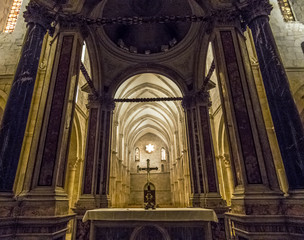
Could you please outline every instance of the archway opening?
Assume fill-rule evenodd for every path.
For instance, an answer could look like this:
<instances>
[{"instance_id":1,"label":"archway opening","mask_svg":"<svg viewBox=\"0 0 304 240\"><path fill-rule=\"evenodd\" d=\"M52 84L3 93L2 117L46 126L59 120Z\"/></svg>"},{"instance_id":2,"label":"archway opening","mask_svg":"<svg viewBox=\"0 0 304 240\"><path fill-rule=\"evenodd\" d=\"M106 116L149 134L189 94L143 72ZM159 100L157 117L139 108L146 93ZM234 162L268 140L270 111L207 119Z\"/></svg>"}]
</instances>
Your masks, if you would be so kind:
<instances>
[{"instance_id":1,"label":"archway opening","mask_svg":"<svg viewBox=\"0 0 304 240\"><path fill-rule=\"evenodd\" d=\"M176 84L171 80L163 75L152 73L145 73L136 75L126 80L116 91L115 98L123 101L116 102L113 119L112 148L110 179L110 194L113 207L144 207L143 197L144 193L144 188L149 178L155 186L155 193L157 197L156 204L157 207L184 207L189 206L190 190L190 184L189 161L187 154L187 141L184 111L180 101L175 101L182 98L182 93ZM149 144L152 150L146 149ZM151 160L147 167L147 159ZM172 100L166 102L167 97Z\"/></svg>"}]
</instances>

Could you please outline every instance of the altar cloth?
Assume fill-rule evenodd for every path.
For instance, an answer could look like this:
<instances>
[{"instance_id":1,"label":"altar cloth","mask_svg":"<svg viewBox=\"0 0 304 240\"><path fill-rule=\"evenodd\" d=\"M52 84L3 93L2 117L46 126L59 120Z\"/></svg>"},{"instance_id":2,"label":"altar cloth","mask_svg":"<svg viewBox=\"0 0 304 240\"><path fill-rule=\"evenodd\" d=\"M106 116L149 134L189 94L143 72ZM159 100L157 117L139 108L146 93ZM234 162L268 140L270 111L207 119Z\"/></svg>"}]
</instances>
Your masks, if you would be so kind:
<instances>
[{"instance_id":1,"label":"altar cloth","mask_svg":"<svg viewBox=\"0 0 304 240\"><path fill-rule=\"evenodd\" d=\"M103 208L99 209L90 210L86 211L82 221L85 222L89 220L98 221L154 221L163 222L161 221L169 222L204 221L208 221L219 222L216 214L213 209L195 208L158 208L154 210L146 210L142 208Z\"/></svg>"}]
</instances>

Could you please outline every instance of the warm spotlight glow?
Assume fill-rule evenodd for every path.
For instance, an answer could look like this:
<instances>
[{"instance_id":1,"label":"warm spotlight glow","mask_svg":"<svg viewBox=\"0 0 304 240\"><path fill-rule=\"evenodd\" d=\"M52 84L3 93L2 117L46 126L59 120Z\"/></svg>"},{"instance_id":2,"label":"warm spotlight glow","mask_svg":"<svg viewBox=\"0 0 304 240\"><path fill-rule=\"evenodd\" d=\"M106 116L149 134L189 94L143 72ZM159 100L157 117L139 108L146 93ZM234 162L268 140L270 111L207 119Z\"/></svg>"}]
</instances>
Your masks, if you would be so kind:
<instances>
[{"instance_id":1,"label":"warm spotlight glow","mask_svg":"<svg viewBox=\"0 0 304 240\"><path fill-rule=\"evenodd\" d=\"M146 150L148 153L152 153L154 150L154 145L150 144L146 145Z\"/></svg>"},{"instance_id":2,"label":"warm spotlight glow","mask_svg":"<svg viewBox=\"0 0 304 240\"><path fill-rule=\"evenodd\" d=\"M284 20L284 21L288 22L293 21L295 21L295 18L292 11L290 4L288 0L278 0L278 3L280 7Z\"/></svg>"},{"instance_id":3,"label":"warm spotlight glow","mask_svg":"<svg viewBox=\"0 0 304 240\"><path fill-rule=\"evenodd\" d=\"M22 0L14 0L11 8L10 11L7 21L4 31L4 32L9 33L14 31L16 24L17 20L20 10L22 2Z\"/></svg>"}]
</instances>

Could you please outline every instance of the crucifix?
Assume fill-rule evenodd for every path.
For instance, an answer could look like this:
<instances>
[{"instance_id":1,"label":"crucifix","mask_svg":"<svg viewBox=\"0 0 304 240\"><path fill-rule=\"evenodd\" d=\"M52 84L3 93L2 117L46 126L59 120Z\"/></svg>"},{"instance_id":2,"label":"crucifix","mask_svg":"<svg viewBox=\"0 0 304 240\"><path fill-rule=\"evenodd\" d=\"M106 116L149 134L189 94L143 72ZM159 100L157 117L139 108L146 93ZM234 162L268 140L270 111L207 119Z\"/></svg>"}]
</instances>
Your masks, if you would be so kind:
<instances>
[{"instance_id":1,"label":"crucifix","mask_svg":"<svg viewBox=\"0 0 304 240\"><path fill-rule=\"evenodd\" d=\"M151 160L147 159L147 166L146 168L142 168L138 166L137 167L138 172L141 171L147 171L147 191L144 196L147 201L145 208L147 211L150 208L155 209L155 203L150 184L150 171L153 170L158 170L158 167L155 167L151 168L150 165L150 161Z\"/></svg>"}]
</instances>

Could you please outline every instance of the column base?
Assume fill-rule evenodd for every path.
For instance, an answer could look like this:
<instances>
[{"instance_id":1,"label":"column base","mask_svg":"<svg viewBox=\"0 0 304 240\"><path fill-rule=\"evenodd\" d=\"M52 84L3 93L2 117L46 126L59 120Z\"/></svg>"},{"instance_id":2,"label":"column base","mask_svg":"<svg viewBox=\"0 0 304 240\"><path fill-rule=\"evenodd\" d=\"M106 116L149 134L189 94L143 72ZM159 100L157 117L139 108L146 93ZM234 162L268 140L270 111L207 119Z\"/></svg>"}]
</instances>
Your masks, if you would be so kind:
<instances>
[{"instance_id":1,"label":"column base","mask_svg":"<svg viewBox=\"0 0 304 240\"><path fill-rule=\"evenodd\" d=\"M13 239L34 240L38 240L42 239L49 240L49 239L64 240L66 234L68 221L72 219L75 215L64 215L60 216L50 216L28 217L22 216L24 217L18 217L10 218L3 220L2 218L0 221L0 239L8 239L15 238Z\"/></svg>"},{"instance_id":2,"label":"column base","mask_svg":"<svg viewBox=\"0 0 304 240\"><path fill-rule=\"evenodd\" d=\"M304 239L304 235L303 226L304 222L303 218L293 219L287 218L283 215L246 215L230 213L226 213L226 218L228 227L228 231L229 237L226 239L255 240L297 240ZM292 222L288 221L292 220Z\"/></svg>"},{"instance_id":3,"label":"column base","mask_svg":"<svg viewBox=\"0 0 304 240\"><path fill-rule=\"evenodd\" d=\"M226 201L221 198L220 194L216 193L209 193L205 194L196 194L189 200L192 202L192 206L195 207L207 208L212 209L216 212L218 219L218 223L213 222L211 223L211 227L213 239L222 240L226 240L225 235L226 230L225 229L225 224L224 213L228 211L228 209Z\"/></svg>"},{"instance_id":4,"label":"column base","mask_svg":"<svg viewBox=\"0 0 304 240\"><path fill-rule=\"evenodd\" d=\"M258 186L248 186L247 192L240 191L239 192L237 188L231 200L231 212L235 214L248 215L284 215L283 206L283 201L284 199L283 192L279 191L271 191L263 186L256 185Z\"/></svg>"},{"instance_id":5,"label":"column base","mask_svg":"<svg viewBox=\"0 0 304 240\"><path fill-rule=\"evenodd\" d=\"M289 194L284 200L284 211L285 215L290 216L302 216L304 220L304 190L294 190L287 193Z\"/></svg>"},{"instance_id":6,"label":"column base","mask_svg":"<svg viewBox=\"0 0 304 240\"><path fill-rule=\"evenodd\" d=\"M113 205L111 205L111 200L109 196L107 195L101 195L100 198L100 208L109 208Z\"/></svg>"},{"instance_id":7,"label":"column base","mask_svg":"<svg viewBox=\"0 0 304 240\"><path fill-rule=\"evenodd\" d=\"M15 215L14 210L17 205L17 202L15 198L14 200L14 194L12 193L0 192L0 218L7 218L12 217Z\"/></svg>"},{"instance_id":8,"label":"column base","mask_svg":"<svg viewBox=\"0 0 304 240\"><path fill-rule=\"evenodd\" d=\"M69 214L69 200L66 193L62 189L58 189L51 191L45 188L46 189L36 189L18 196L18 201L20 209L19 216L31 217L42 216L60 216Z\"/></svg>"},{"instance_id":9,"label":"column base","mask_svg":"<svg viewBox=\"0 0 304 240\"><path fill-rule=\"evenodd\" d=\"M285 197L280 193L276 192L252 193L247 193L245 196L240 194L233 195L231 212L226 214L226 221L228 228L227 233L231 235L229 239L237 239L244 240L248 239L253 240L268 240L272 239L281 240L297 240L304 239L304 195L302 190L297 192L290 192L289 196Z\"/></svg>"},{"instance_id":10,"label":"column base","mask_svg":"<svg viewBox=\"0 0 304 240\"><path fill-rule=\"evenodd\" d=\"M49 239L64 240L66 234L68 221L74 217L74 214L68 214L68 199L61 196L43 196L35 194L25 194L19 197L14 197L14 194L0 193L0 239L17 239L32 240Z\"/></svg>"},{"instance_id":11,"label":"column base","mask_svg":"<svg viewBox=\"0 0 304 240\"><path fill-rule=\"evenodd\" d=\"M206 194L195 194L191 197L190 201L191 201L193 207L197 207L213 209L217 214L221 214L227 211L228 209L226 201L222 199L220 195L217 193L210 193Z\"/></svg>"}]
</instances>

